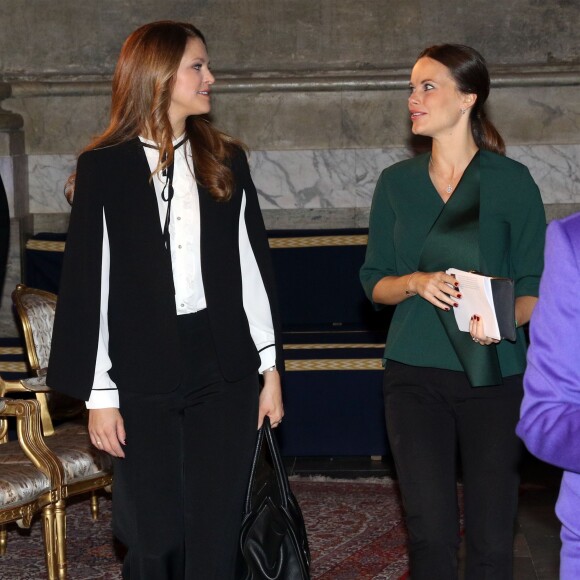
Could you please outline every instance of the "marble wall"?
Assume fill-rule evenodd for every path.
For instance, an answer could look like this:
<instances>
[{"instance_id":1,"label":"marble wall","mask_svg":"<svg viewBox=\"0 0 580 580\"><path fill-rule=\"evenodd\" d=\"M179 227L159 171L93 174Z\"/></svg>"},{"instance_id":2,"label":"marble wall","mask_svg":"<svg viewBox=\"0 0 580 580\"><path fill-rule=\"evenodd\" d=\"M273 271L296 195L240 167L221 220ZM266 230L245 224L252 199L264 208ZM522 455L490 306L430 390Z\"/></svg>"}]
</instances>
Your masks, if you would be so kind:
<instances>
[{"instance_id":1,"label":"marble wall","mask_svg":"<svg viewBox=\"0 0 580 580\"><path fill-rule=\"evenodd\" d=\"M267 210L366 208L370 207L375 184L382 169L414 154L407 148L362 149L340 149L280 151L253 151L250 155L250 163L262 209ZM508 147L508 155L529 167L532 175L538 184L545 204L580 203L580 145L533 145ZM74 168L75 156L29 156L30 186L30 213L59 213L68 211L69 207L62 193L64 183ZM326 227L334 227L330 219Z\"/></svg>"}]
</instances>

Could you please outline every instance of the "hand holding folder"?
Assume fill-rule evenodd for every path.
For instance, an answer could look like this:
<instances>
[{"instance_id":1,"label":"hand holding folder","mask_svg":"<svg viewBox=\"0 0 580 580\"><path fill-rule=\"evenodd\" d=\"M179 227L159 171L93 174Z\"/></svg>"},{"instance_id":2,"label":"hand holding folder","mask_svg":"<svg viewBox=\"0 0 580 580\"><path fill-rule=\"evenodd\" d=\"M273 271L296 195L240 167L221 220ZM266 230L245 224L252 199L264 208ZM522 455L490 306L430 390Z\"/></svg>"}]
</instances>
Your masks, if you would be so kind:
<instances>
[{"instance_id":1,"label":"hand holding folder","mask_svg":"<svg viewBox=\"0 0 580 580\"><path fill-rule=\"evenodd\" d=\"M458 306L453 309L456 320L460 331L468 332L471 318L474 314L480 315L484 322L485 332L488 337L498 340L505 339L512 341L516 340L514 283L510 278L486 276L479 273L462 271L451 267L445 272L456 277L462 297Z\"/></svg>"}]
</instances>

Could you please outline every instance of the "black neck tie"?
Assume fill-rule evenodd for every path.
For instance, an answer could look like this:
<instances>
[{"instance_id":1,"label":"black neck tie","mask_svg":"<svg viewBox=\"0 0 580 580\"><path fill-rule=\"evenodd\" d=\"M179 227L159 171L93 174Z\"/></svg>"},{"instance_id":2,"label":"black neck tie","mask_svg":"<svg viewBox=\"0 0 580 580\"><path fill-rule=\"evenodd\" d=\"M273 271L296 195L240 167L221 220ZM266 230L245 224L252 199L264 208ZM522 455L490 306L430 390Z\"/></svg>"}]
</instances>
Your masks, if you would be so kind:
<instances>
[{"instance_id":1,"label":"black neck tie","mask_svg":"<svg viewBox=\"0 0 580 580\"><path fill-rule=\"evenodd\" d=\"M171 216L171 204L174 196L173 181L175 156L173 162L164 169L162 171L162 175L167 178L160 196L163 201L167 202L167 209L163 231L163 236L166 249L170 254L170 237L169 228ZM174 157L177 149L183 145L187 140L187 137L174 146ZM155 149L159 149L157 147L143 142L144 146ZM167 156L165 155L164 162Z\"/></svg>"}]
</instances>

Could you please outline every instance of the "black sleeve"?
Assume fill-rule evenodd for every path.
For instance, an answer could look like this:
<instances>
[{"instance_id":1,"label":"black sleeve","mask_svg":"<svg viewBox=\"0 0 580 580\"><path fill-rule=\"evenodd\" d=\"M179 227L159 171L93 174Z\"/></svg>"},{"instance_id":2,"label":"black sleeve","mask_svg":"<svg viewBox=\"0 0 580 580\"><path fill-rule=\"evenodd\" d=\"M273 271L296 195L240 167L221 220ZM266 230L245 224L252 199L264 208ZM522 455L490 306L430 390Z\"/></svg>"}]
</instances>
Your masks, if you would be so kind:
<instances>
[{"instance_id":1,"label":"black sleeve","mask_svg":"<svg viewBox=\"0 0 580 580\"><path fill-rule=\"evenodd\" d=\"M47 384L56 390L80 399L89 400L94 379L100 320L100 299L103 233L103 188L101 180L106 171L98 162L97 151L82 154L78 161L74 198L67 237L51 346Z\"/></svg>"},{"instance_id":2,"label":"black sleeve","mask_svg":"<svg viewBox=\"0 0 580 580\"><path fill-rule=\"evenodd\" d=\"M248 235L266 290L270 304L276 343L276 367L282 374L284 367L283 344L274 272L268 239L258 199L258 195L251 176L247 159L244 151L240 150L233 165L237 180L240 179L246 195L245 219Z\"/></svg>"}]
</instances>

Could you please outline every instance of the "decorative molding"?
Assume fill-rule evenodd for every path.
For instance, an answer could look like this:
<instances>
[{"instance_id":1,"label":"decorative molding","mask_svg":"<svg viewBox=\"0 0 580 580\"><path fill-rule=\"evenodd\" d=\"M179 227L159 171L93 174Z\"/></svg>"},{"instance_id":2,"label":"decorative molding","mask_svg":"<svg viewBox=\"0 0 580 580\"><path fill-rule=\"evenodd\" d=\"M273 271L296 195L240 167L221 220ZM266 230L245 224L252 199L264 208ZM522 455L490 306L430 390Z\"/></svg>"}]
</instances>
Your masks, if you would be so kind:
<instances>
[{"instance_id":1,"label":"decorative molding","mask_svg":"<svg viewBox=\"0 0 580 580\"><path fill-rule=\"evenodd\" d=\"M336 235L334 236L319 236L270 238L269 241L270 248L275 249L290 249L314 247L339 246L368 245L368 235Z\"/></svg>"},{"instance_id":2,"label":"decorative molding","mask_svg":"<svg viewBox=\"0 0 580 580\"><path fill-rule=\"evenodd\" d=\"M36 251L59 252L64 252L65 248L65 241L53 241L33 239L29 239L26 243L26 249Z\"/></svg>"},{"instance_id":3,"label":"decorative molding","mask_svg":"<svg viewBox=\"0 0 580 580\"><path fill-rule=\"evenodd\" d=\"M362 245L366 246L368 239L368 235L338 235L334 236L321 236L270 238L268 243L272 249L305 248L311 247L342 246ZM61 241L53 241L34 239L29 239L26 243L26 249L35 251L64 252L65 246L65 242Z\"/></svg>"},{"instance_id":4,"label":"decorative molding","mask_svg":"<svg viewBox=\"0 0 580 580\"><path fill-rule=\"evenodd\" d=\"M23 355L24 351L22 347L0 347L0 356L15 355Z\"/></svg>"},{"instance_id":5,"label":"decorative molding","mask_svg":"<svg viewBox=\"0 0 580 580\"><path fill-rule=\"evenodd\" d=\"M382 359L379 357L371 359L323 359L285 360L285 370L288 372L303 371L383 371Z\"/></svg>"},{"instance_id":6,"label":"decorative molding","mask_svg":"<svg viewBox=\"0 0 580 580\"><path fill-rule=\"evenodd\" d=\"M213 90L219 93L314 92L365 91L378 91L404 90L408 89L409 75L408 70L395 69L379 71L306 71L298 74L290 75L286 72L272 71L239 76L226 72L215 72L218 79ZM110 94L111 77L87 80L76 76L68 79L63 77L41 80L18 79L0 84L0 100L10 97L19 98L66 96L102 96ZM538 86L580 86L580 65L512 65L506 66L490 67L493 87L508 88ZM9 84L10 91L5 87Z\"/></svg>"},{"instance_id":7,"label":"decorative molding","mask_svg":"<svg viewBox=\"0 0 580 580\"><path fill-rule=\"evenodd\" d=\"M27 373L28 371L27 367L25 362L20 361L0 361L0 373Z\"/></svg>"}]
</instances>

